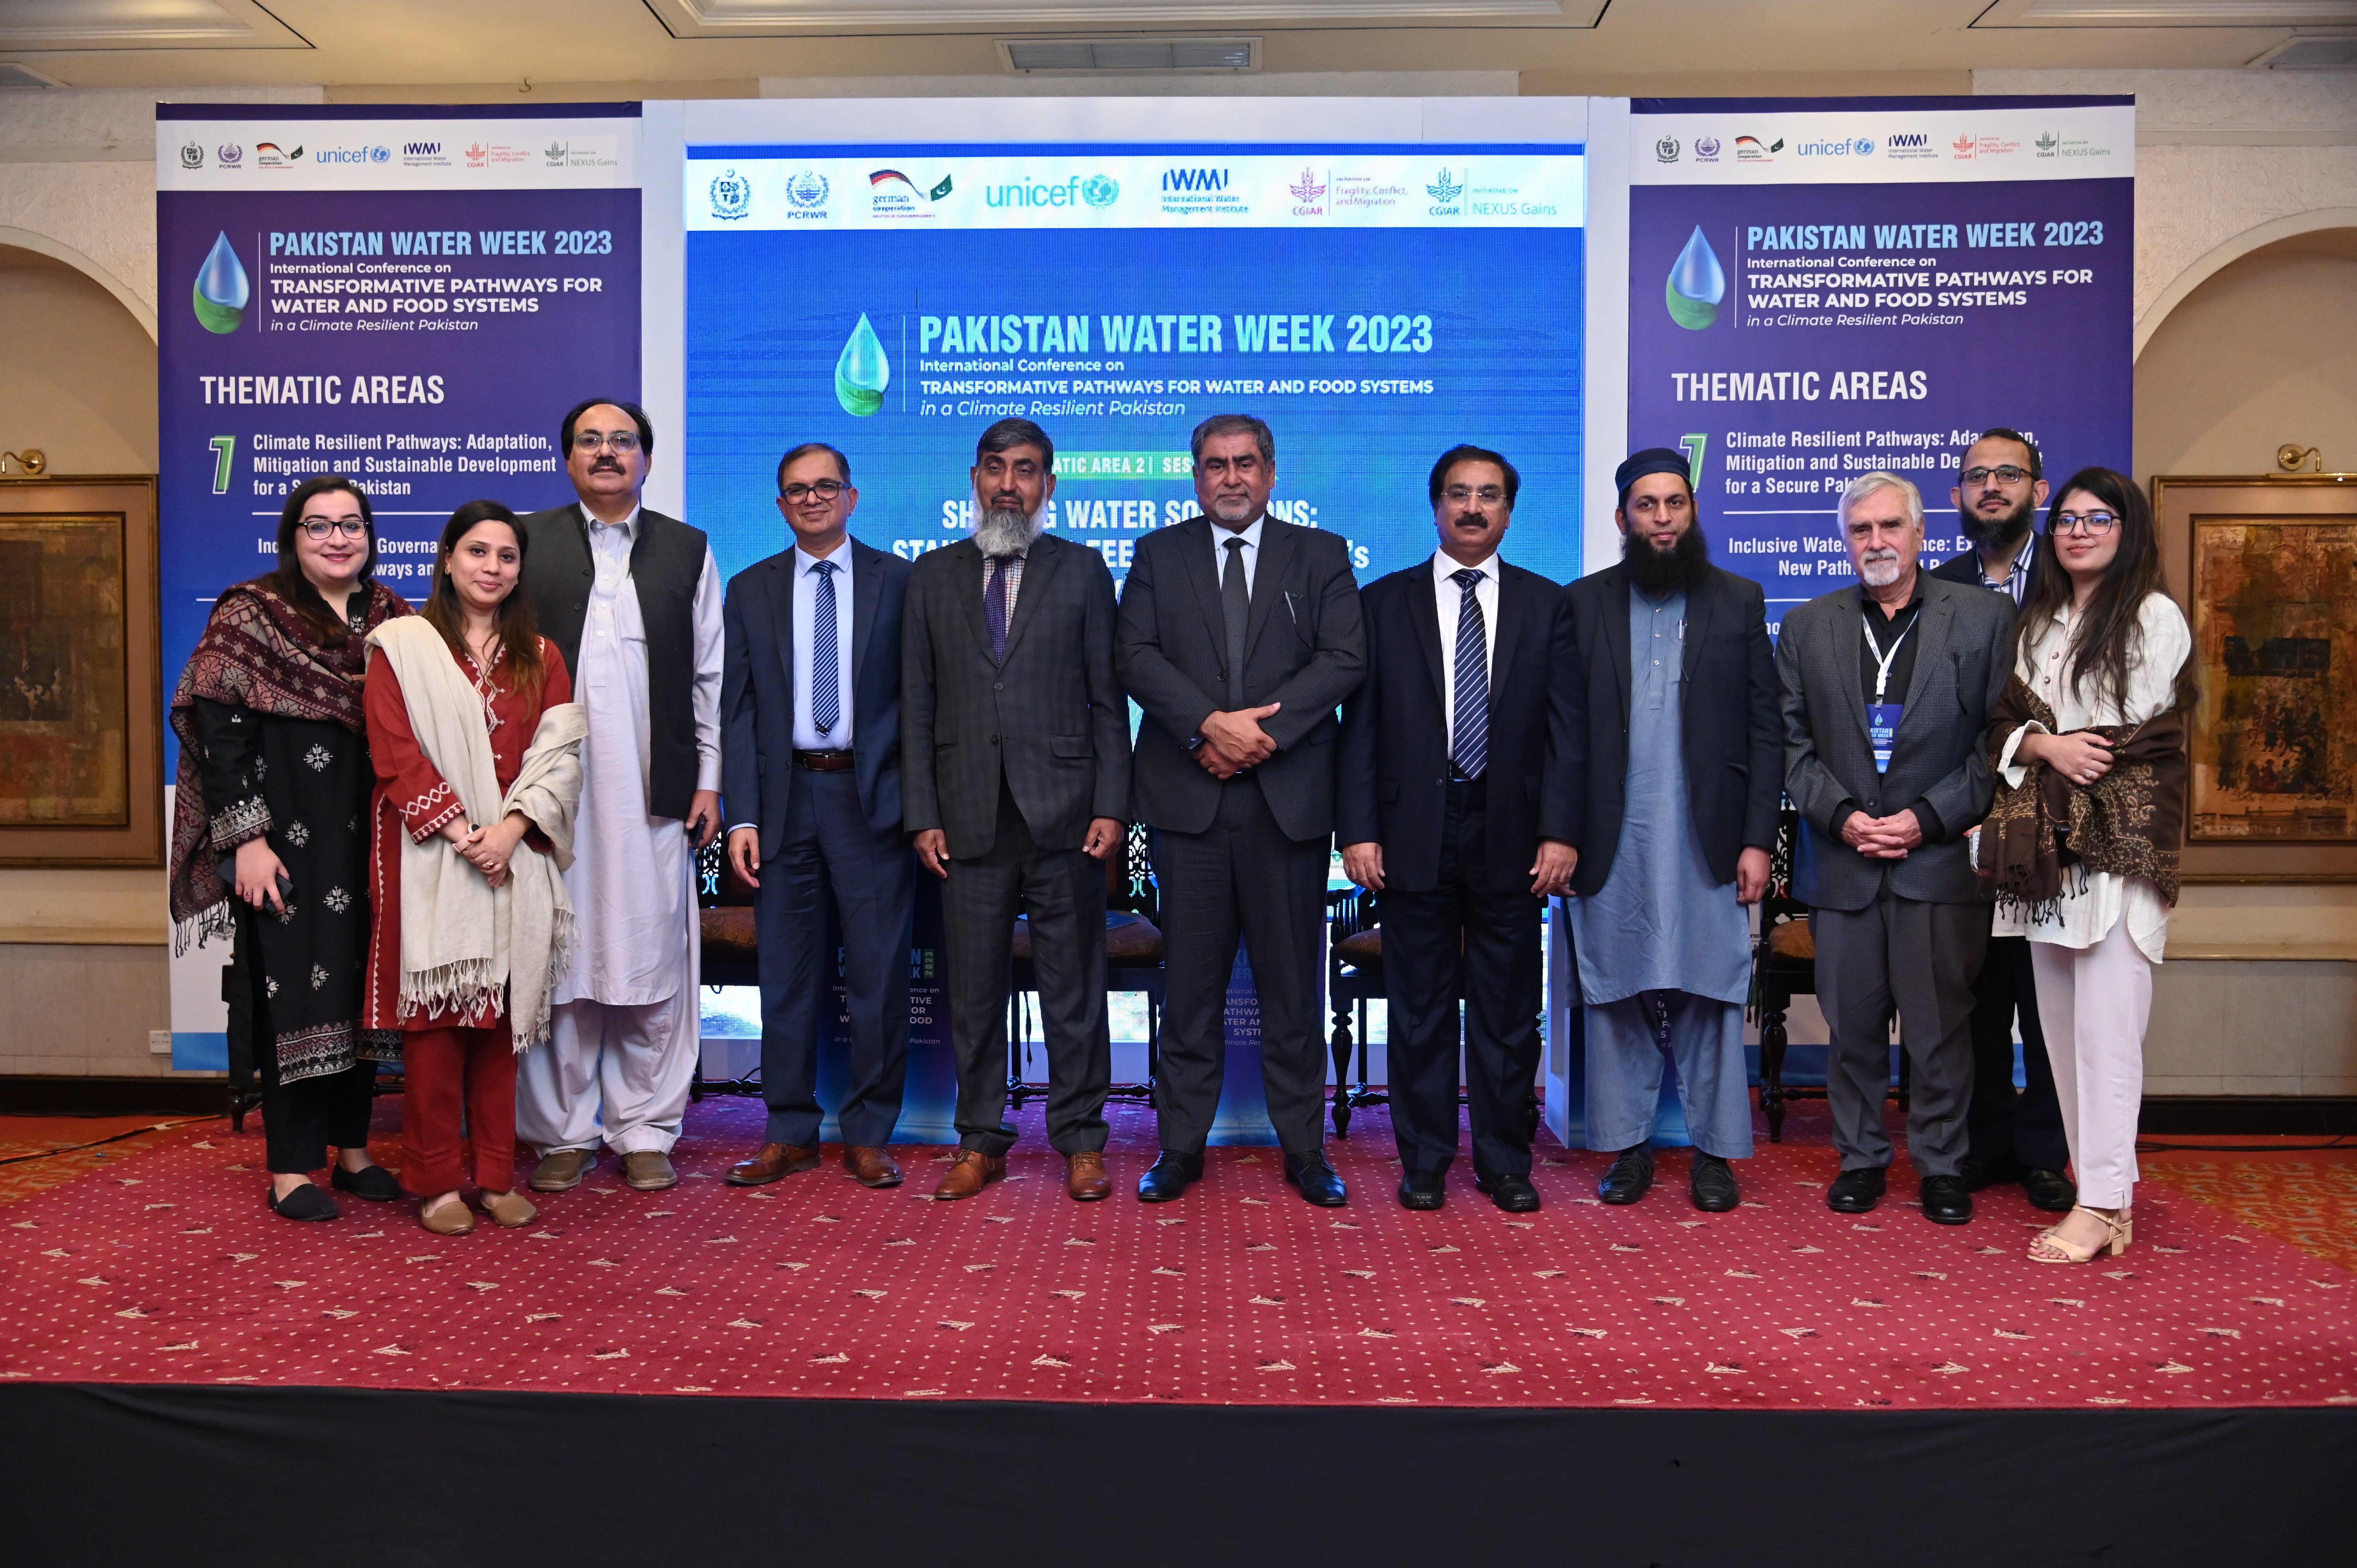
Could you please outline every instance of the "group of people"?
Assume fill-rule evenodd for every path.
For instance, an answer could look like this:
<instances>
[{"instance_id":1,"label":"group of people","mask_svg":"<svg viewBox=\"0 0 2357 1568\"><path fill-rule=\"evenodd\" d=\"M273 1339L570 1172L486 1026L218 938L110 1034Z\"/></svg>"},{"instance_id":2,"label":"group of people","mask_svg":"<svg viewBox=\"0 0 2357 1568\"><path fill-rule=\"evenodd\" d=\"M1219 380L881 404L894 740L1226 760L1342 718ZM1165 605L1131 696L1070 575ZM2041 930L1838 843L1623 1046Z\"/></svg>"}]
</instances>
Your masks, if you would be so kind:
<instances>
[{"instance_id":1,"label":"group of people","mask_svg":"<svg viewBox=\"0 0 2357 1568\"><path fill-rule=\"evenodd\" d=\"M1045 1126L1076 1201L1107 1197L1105 907L1130 822L1150 829L1167 975L1155 1101L1160 1151L1135 1193L1164 1203L1199 1181L1225 1068L1224 1002L1241 943L1260 1004L1263 1079L1287 1182L1314 1205L1348 1201L1325 1149L1320 937L1331 847L1380 912L1401 1204L1439 1209L1457 1154L1460 1058L1476 1187L1508 1212L1536 1209L1526 1099L1538 1067L1543 912L1560 897L1585 1015L1587 1141L1615 1155L1598 1196L1624 1205L1645 1196L1665 1062L1692 1133L1692 1203L1731 1210L1752 1136L1741 1036L1756 906L1768 892L1782 799L1800 813L1791 893L1808 907L1829 1047L1837 1211L1866 1212L1884 1197L1893 1015L1912 1070L1907 1134L1927 1219L1965 1223L1975 1188L2012 1181L2062 1219L2031 1245L2038 1261L2080 1262L2128 1242L2142 1038L2182 840L2190 634L2162 585L2150 509L2126 477L2090 467L2051 492L2030 439L1995 428L1967 451L1953 495L1973 550L1928 571L1921 492L1897 473L1862 473L1842 493L1840 524L1858 581L1792 610L1771 646L1761 587L1712 564L1684 454L1642 450L1616 472L1622 560L1566 587L1503 559L1520 478L1503 454L1458 445L1429 471L1435 555L1359 589L1342 538L1274 517L1275 437L1257 417L1215 415L1191 435L1199 516L1143 536L1119 593L1100 553L1045 530L1056 453L1038 424L1001 419L976 444L971 537L909 561L857 542L850 458L814 442L780 458L777 502L793 543L721 585L703 533L639 503L655 435L634 404L579 405L561 432L578 504L521 518L490 500L462 507L445 530L422 613L375 584L368 498L350 478L315 478L288 498L275 572L224 593L172 708L182 747L172 892L183 930L232 932L231 1026L261 1082L275 1211L333 1219L309 1172L363 1199L416 1195L429 1230L463 1231L462 1114L482 1209L502 1225L533 1217L515 1185L517 1136L538 1150L532 1190L565 1191L612 1150L630 1187L664 1188L695 1059L693 852L718 836L757 901L767 1136L726 1179L760 1186L821 1163L817 1053L840 973L852 1056L837 1114L846 1170L871 1188L904 1180L889 1148L907 1075L910 930L919 876L940 881L960 1141L933 1197L968 1198L1006 1174L1006 1007L1020 920L1037 976L1049 1081ZM407 1065L401 1182L369 1163L365 1125L375 1062ZM2028 1088L2012 1081L2018 1014Z\"/></svg>"}]
</instances>

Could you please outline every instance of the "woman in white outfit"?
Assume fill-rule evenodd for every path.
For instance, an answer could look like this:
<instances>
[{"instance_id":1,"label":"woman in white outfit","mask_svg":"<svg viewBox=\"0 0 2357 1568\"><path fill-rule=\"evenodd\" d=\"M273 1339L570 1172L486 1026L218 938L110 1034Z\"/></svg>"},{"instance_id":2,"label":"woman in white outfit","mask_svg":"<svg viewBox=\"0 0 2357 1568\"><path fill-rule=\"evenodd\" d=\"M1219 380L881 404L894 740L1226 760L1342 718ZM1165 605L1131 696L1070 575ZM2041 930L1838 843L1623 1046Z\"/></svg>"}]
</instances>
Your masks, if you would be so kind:
<instances>
[{"instance_id":1,"label":"woman in white outfit","mask_svg":"<svg viewBox=\"0 0 2357 1568\"><path fill-rule=\"evenodd\" d=\"M2194 697L2190 628L2166 591L2150 508L2133 481L2111 469L2086 468L2061 487L2036 547L2042 558L2019 618L2014 674L1989 736L2001 792L1981 835L1979 866L1996 879L1996 934L2030 938L2040 1009L2078 1187L2079 1206L2030 1245L2033 1262L2079 1262L2129 1244L2144 1035L2150 1011L2153 966L2162 960L2186 819L2186 723Z\"/></svg>"}]
</instances>

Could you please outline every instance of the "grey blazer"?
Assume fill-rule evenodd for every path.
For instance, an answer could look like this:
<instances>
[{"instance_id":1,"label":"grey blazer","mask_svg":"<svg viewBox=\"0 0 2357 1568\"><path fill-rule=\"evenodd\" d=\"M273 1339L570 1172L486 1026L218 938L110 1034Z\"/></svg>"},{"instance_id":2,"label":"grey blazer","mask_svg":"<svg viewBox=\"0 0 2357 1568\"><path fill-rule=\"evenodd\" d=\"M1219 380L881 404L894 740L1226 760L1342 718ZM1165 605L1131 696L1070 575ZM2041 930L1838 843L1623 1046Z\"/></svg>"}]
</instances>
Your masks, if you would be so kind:
<instances>
[{"instance_id":1,"label":"grey blazer","mask_svg":"<svg viewBox=\"0 0 2357 1568\"><path fill-rule=\"evenodd\" d=\"M1858 585L1837 589L1807 603L1782 618L1777 658L1785 745L1785 791L1798 809L1802 825L1794 868L1794 896L1808 905L1839 910L1860 910L1877 899L1887 877L1893 893L1922 903L1970 903L1984 897L1967 856L1966 831L1985 817L1993 798L1993 775L1981 740L2011 669L2014 609L2008 596L1939 580L1926 573L1913 672L1888 774L1878 775L1867 732L1859 664L1864 596ZM1943 824L1943 842L1926 843L1899 861L1869 860L1838 837L1836 818L1846 801L1878 817L1906 808L1924 800Z\"/></svg>"},{"instance_id":2,"label":"grey blazer","mask_svg":"<svg viewBox=\"0 0 2357 1568\"><path fill-rule=\"evenodd\" d=\"M985 558L971 539L927 553L912 566L901 621L902 823L910 832L943 829L952 859L978 857L994 847L1003 779L1039 847L1049 850L1078 849L1093 817L1126 822L1130 784L1127 709L1114 672L1114 594L1109 570L1098 551L1045 533L1028 550L1002 662L994 660L984 613Z\"/></svg>"}]
</instances>

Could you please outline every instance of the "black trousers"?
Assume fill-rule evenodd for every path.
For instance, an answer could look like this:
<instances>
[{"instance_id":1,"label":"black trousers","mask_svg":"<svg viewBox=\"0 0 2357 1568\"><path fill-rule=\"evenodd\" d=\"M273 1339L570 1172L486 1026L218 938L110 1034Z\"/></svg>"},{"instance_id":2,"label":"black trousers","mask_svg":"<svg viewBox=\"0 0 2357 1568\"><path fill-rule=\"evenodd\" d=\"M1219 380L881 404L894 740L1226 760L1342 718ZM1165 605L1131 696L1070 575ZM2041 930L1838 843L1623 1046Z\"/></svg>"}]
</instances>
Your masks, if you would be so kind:
<instances>
[{"instance_id":1,"label":"black trousers","mask_svg":"<svg viewBox=\"0 0 2357 1568\"><path fill-rule=\"evenodd\" d=\"M1212 826L1200 834L1156 830L1152 840L1167 956L1165 1025L1160 1043L1156 1100L1161 1147L1191 1154L1205 1147L1215 1116L1224 1073L1226 998L1241 937L1249 953L1261 1016L1264 1083L1269 1116L1286 1153L1322 1149L1326 1055L1318 1019L1321 940L1330 837L1298 842L1284 835L1257 782L1246 775L1225 782Z\"/></svg>"},{"instance_id":2,"label":"black trousers","mask_svg":"<svg viewBox=\"0 0 2357 1568\"><path fill-rule=\"evenodd\" d=\"M1003 780L994 846L981 857L950 860L942 894L950 1000L959 1085L956 1122L962 1147L1003 1155L1018 1135L1006 1114L1008 1059L1006 1031L1014 920L1022 914L1029 927L1049 1072L1046 1121L1050 1144L1061 1154L1103 1150L1108 1137L1103 1105L1111 1077L1104 931L1105 866L1082 851L1040 849Z\"/></svg>"},{"instance_id":3,"label":"black trousers","mask_svg":"<svg viewBox=\"0 0 2357 1568\"><path fill-rule=\"evenodd\" d=\"M1541 903L1523 882L1501 886L1487 878L1486 779L1448 785L1437 885L1418 893L1387 887L1379 895L1390 1025L1387 1052L1391 1116L1403 1165L1410 1172L1444 1172L1456 1157L1461 995L1463 1065L1477 1171L1485 1176L1528 1175L1533 1165L1526 1105L1542 1051L1536 1019L1542 1005Z\"/></svg>"},{"instance_id":4,"label":"black trousers","mask_svg":"<svg viewBox=\"0 0 2357 1568\"><path fill-rule=\"evenodd\" d=\"M1971 1025L1975 1057L1974 1091L1967 1115L1967 1168L2003 1173L2015 1164L2027 1169L2061 1171L2068 1163L2067 1143L2056 1088L2039 1014L2030 945L2027 937L1992 937L1974 989L1975 1005ZM2013 1083L2014 1030L2018 1014L2026 1088L2017 1091Z\"/></svg>"},{"instance_id":5,"label":"black trousers","mask_svg":"<svg viewBox=\"0 0 2357 1568\"><path fill-rule=\"evenodd\" d=\"M328 1165L328 1148L367 1148L377 1064L361 1061L342 1071L285 1082L279 1079L275 1042L253 911L241 904L235 908L236 927L227 992L232 1079L243 1079L248 1070L260 1083L267 1170L273 1174L307 1174Z\"/></svg>"},{"instance_id":6,"label":"black trousers","mask_svg":"<svg viewBox=\"0 0 2357 1568\"><path fill-rule=\"evenodd\" d=\"M817 1147L823 1113L817 1096L818 1049L834 1013L835 938L839 937L850 1043L849 1079L837 1117L845 1144L877 1148L889 1143L902 1105L908 1060L909 964L916 863L905 834L896 827L878 833L865 820L855 773L796 769L781 850L761 866L756 910L762 1014L762 1087L769 1112L766 1140L804 1148Z\"/></svg>"}]
</instances>

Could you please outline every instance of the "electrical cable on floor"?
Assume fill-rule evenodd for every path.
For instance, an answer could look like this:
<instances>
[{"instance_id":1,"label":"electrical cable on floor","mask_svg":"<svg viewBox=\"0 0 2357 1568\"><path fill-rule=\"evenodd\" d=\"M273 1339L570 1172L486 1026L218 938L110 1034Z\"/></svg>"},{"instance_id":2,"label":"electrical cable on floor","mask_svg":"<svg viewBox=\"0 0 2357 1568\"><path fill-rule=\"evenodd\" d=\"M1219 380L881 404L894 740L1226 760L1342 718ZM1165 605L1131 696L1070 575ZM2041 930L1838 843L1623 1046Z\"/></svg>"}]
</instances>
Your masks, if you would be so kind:
<instances>
[{"instance_id":1,"label":"electrical cable on floor","mask_svg":"<svg viewBox=\"0 0 2357 1568\"><path fill-rule=\"evenodd\" d=\"M0 1158L0 1165L8 1165L98 1147L128 1139L221 1119L216 1116L208 1115L182 1119L134 1129L97 1140L39 1152Z\"/></svg>"}]
</instances>

